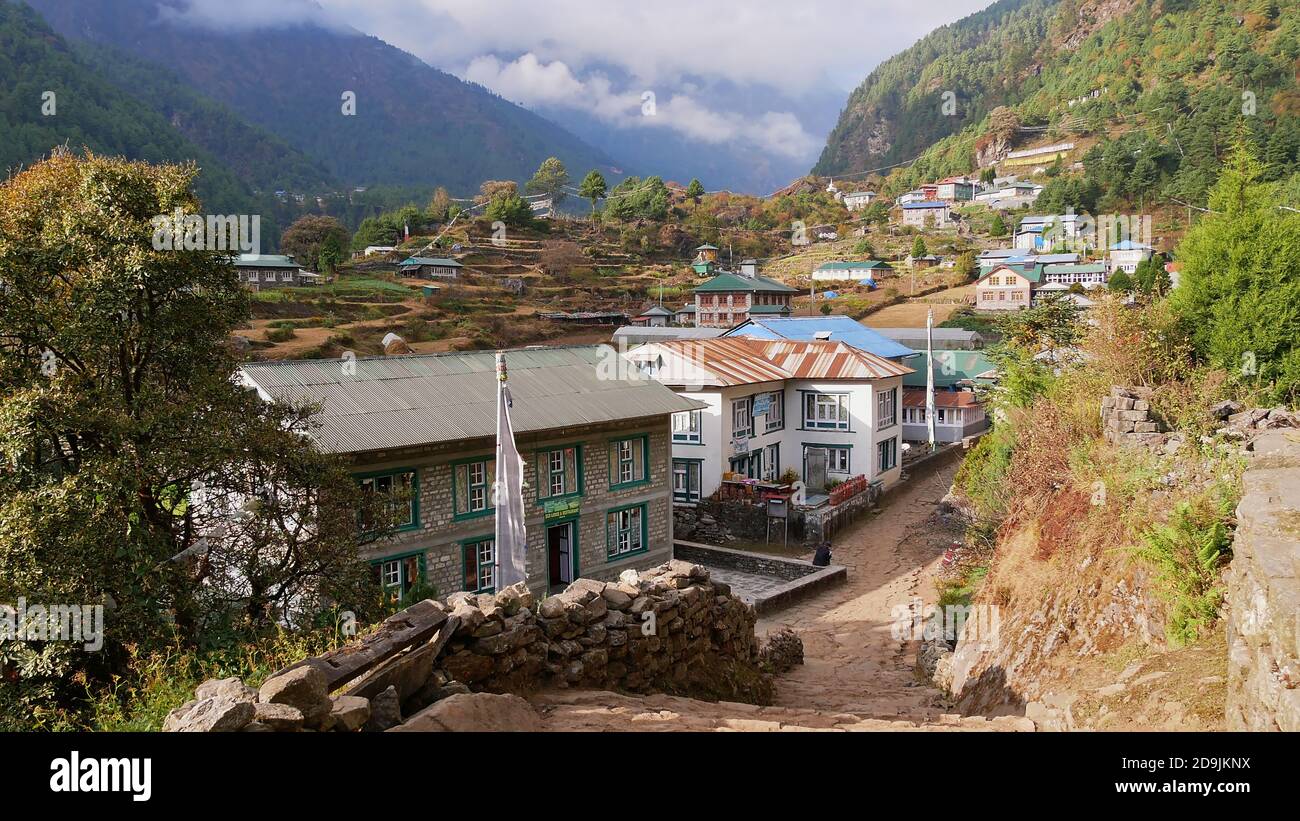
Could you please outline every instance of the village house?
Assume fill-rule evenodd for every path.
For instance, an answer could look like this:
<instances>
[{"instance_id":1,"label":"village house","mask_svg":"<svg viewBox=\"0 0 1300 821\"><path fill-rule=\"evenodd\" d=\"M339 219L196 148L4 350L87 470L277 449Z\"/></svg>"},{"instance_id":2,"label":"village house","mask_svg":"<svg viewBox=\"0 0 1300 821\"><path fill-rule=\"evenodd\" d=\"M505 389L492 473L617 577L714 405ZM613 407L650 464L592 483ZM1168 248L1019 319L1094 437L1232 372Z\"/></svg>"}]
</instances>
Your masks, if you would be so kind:
<instances>
[{"instance_id":1,"label":"village house","mask_svg":"<svg viewBox=\"0 0 1300 821\"><path fill-rule=\"evenodd\" d=\"M1110 271L1105 263L1097 262L1093 263L1069 264L1045 264L1043 268L1043 283L1048 284L1058 284L1068 286L1074 284L1080 284L1087 288L1098 287L1106 284L1110 275Z\"/></svg>"},{"instance_id":2,"label":"village house","mask_svg":"<svg viewBox=\"0 0 1300 821\"><path fill-rule=\"evenodd\" d=\"M366 490L393 495L401 522L390 537L369 547L366 556L383 588L398 596L423 581L444 596L454 591L487 592L495 588L494 506L497 376L493 351L391 357L246 363L241 380L265 400L320 405L312 437L320 450L346 457L357 479ZM672 557L670 465L670 414L700 410L702 404L628 371L607 345L507 351L506 355L517 448L525 460L528 587L539 593L564 586L578 577L612 579L625 569L651 567Z\"/></svg>"},{"instance_id":3,"label":"village house","mask_svg":"<svg viewBox=\"0 0 1300 821\"><path fill-rule=\"evenodd\" d=\"M1030 307L1033 290L1041 283L1044 265L1036 262L1011 262L1000 264L982 275L975 284L976 298L975 307L979 310L1013 310Z\"/></svg>"},{"instance_id":4,"label":"village house","mask_svg":"<svg viewBox=\"0 0 1300 821\"><path fill-rule=\"evenodd\" d=\"M817 281L854 281L871 280L873 283L892 273L892 268L888 263L876 260L858 261L823 262L817 266L812 273L812 280Z\"/></svg>"},{"instance_id":5,"label":"village house","mask_svg":"<svg viewBox=\"0 0 1300 821\"><path fill-rule=\"evenodd\" d=\"M935 392L935 439L941 443L955 442L984 432L990 426L987 416L974 388L988 386L996 380L996 369L986 354L978 350L963 350L935 347L930 356ZM926 399L927 377L925 371L926 358L923 354L907 363L914 368L914 372L903 377L903 438L909 442L928 442ZM959 329L933 329L939 331Z\"/></svg>"},{"instance_id":6,"label":"village house","mask_svg":"<svg viewBox=\"0 0 1300 821\"><path fill-rule=\"evenodd\" d=\"M303 270L290 255L240 254L233 261L240 282L246 284L253 292L265 288L292 287L318 284L320 278L318 274Z\"/></svg>"},{"instance_id":7,"label":"village house","mask_svg":"<svg viewBox=\"0 0 1300 821\"><path fill-rule=\"evenodd\" d=\"M938 181L935 185L937 199L951 203L970 201L974 198L975 184L969 177L961 176L949 177Z\"/></svg>"},{"instance_id":8,"label":"village house","mask_svg":"<svg viewBox=\"0 0 1300 821\"><path fill-rule=\"evenodd\" d=\"M724 328L661 327L631 325L617 328L612 335L612 343L623 351L642 344L680 339L700 339L713 338L725 334Z\"/></svg>"},{"instance_id":9,"label":"village house","mask_svg":"<svg viewBox=\"0 0 1300 821\"><path fill-rule=\"evenodd\" d=\"M674 314L674 320L676 324L684 326L694 326L696 323L696 305L692 302L677 308Z\"/></svg>"},{"instance_id":10,"label":"village house","mask_svg":"<svg viewBox=\"0 0 1300 821\"><path fill-rule=\"evenodd\" d=\"M1043 216L1025 216L1018 226L1013 245L1017 248L1034 251L1044 250L1049 251L1059 244L1072 244L1078 242L1081 236L1080 216L1072 214Z\"/></svg>"},{"instance_id":11,"label":"village house","mask_svg":"<svg viewBox=\"0 0 1300 821\"><path fill-rule=\"evenodd\" d=\"M952 222L951 205L944 201L923 201L919 202L910 202L902 206L902 221L904 225L919 228L944 228Z\"/></svg>"},{"instance_id":12,"label":"village house","mask_svg":"<svg viewBox=\"0 0 1300 821\"><path fill-rule=\"evenodd\" d=\"M695 325L702 327L714 327L729 328L746 320L755 315L789 315L792 311L792 298L796 290L775 280L760 275L746 276L729 272L722 272L694 289L696 304Z\"/></svg>"},{"instance_id":13,"label":"village house","mask_svg":"<svg viewBox=\"0 0 1300 821\"><path fill-rule=\"evenodd\" d=\"M655 305L645 310L632 319L632 324L650 327L666 327L674 318L674 312L659 305Z\"/></svg>"},{"instance_id":14,"label":"village house","mask_svg":"<svg viewBox=\"0 0 1300 821\"><path fill-rule=\"evenodd\" d=\"M896 203L900 206L911 203L924 201L926 198L925 191L918 189L914 189L899 195L896 199Z\"/></svg>"},{"instance_id":15,"label":"village house","mask_svg":"<svg viewBox=\"0 0 1300 821\"><path fill-rule=\"evenodd\" d=\"M1137 267L1153 255L1153 248L1142 243L1126 239L1110 246L1108 257L1109 268L1112 273L1118 269L1130 275L1136 272Z\"/></svg>"},{"instance_id":16,"label":"village house","mask_svg":"<svg viewBox=\"0 0 1300 821\"><path fill-rule=\"evenodd\" d=\"M1008 209L1029 205L1035 202L1042 190L1043 186L1028 182L1014 182L1001 186L996 186L974 194L974 201L986 204L993 208Z\"/></svg>"},{"instance_id":17,"label":"village house","mask_svg":"<svg viewBox=\"0 0 1300 821\"><path fill-rule=\"evenodd\" d=\"M984 433L989 427L989 421L974 392L968 391L935 391L935 442L941 444L956 442ZM925 389L905 389L903 396L903 437L905 441L929 443L929 431Z\"/></svg>"},{"instance_id":18,"label":"village house","mask_svg":"<svg viewBox=\"0 0 1300 821\"><path fill-rule=\"evenodd\" d=\"M823 492L831 483L860 476L889 488L901 478L901 377L911 371L905 366L835 341L803 342L726 337L706 340L682 340L644 345L624 355L652 378L706 405L701 409L678 412L672 421L674 501L691 503L714 494L725 479L776 482L789 469L803 481L809 493Z\"/></svg>"},{"instance_id":19,"label":"village house","mask_svg":"<svg viewBox=\"0 0 1300 821\"><path fill-rule=\"evenodd\" d=\"M399 264L399 272L402 276L429 279L458 279L463 266L458 261L447 258L433 258L412 256L408 258Z\"/></svg>"},{"instance_id":20,"label":"village house","mask_svg":"<svg viewBox=\"0 0 1300 821\"><path fill-rule=\"evenodd\" d=\"M843 195L842 202L849 212L862 210L869 206L876 196L876 193L871 191L857 191Z\"/></svg>"}]
</instances>

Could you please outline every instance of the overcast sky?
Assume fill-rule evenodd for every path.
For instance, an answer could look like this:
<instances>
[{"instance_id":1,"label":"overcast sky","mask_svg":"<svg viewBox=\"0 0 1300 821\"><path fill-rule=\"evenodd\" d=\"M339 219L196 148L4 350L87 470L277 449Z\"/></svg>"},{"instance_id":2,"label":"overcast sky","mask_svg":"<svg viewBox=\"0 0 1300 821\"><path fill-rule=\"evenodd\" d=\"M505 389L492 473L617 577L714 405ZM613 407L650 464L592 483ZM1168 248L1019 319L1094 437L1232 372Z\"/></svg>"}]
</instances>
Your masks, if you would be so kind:
<instances>
[{"instance_id":1,"label":"overcast sky","mask_svg":"<svg viewBox=\"0 0 1300 821\"><path fill-rule=\"evenodd\" d=\"M617 127L667 127L692 138L716 142L740 138L788 156L814 156L824 141L825 127L812 126L798 113L796 100L811 93L833 90L841 102L880 61L912 44L929 31L987 6L992 0L802 0L793 3L764 0L402 0L317 0L327 16L405 49L437 67L490 88L506 98L527 106L576 109ZM309 0L194 0L188 16L216 26L282 24L301 16L321 17ZM736 90L770 90L770 105L756 110L751 98L741 111ZM645 91L654 91L657 117L641 117Z\"/></svg>"}]
</instances>

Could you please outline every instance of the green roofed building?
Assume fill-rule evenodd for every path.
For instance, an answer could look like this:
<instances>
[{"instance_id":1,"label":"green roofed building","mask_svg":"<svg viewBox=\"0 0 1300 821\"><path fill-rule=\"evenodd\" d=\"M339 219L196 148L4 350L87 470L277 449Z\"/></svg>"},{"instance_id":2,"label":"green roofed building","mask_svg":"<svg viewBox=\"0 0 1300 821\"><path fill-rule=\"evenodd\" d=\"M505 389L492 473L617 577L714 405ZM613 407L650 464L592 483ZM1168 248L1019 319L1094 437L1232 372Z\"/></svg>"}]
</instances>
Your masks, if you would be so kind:
<instances>
[{"instance_id":1,"label":"green roofed building","mask_svg":"<svg viewBox=\"0 0 1300 821\"><path fill-rule=\"evenodd\" d=\"M934 385L937 391L988 385L994 381L996 374L995 366L983 350L933 350ZM915 371L903 377L904 388L925 388L927 380L925 370L925 355L923 351L917 356L905 360Z\"/></svg>"},{"instance_id":2,"label":"green roofed building","mask_svg":"<svg viewBox=\"0 0 1300 821\"><path fill-rule=\"evenodd\" d=\"M730 328L749 320L751 315L774 316L789 316L792 312L791 300L797 290L780 282L761 275L748 276L729 272L722 272L694 289L696 304L696 326Z\"/></svg>"}]
</instances>

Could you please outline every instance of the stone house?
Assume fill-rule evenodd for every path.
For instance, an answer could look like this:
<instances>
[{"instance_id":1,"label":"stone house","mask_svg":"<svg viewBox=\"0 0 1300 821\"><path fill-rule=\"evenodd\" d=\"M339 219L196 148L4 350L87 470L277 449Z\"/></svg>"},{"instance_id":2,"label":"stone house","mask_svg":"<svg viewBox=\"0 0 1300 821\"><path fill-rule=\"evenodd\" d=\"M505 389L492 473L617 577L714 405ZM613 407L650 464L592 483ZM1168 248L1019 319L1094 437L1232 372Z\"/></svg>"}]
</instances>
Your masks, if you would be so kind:
<instances>
[{"instance_id":1,"label":"stone house","mask_svg":"<svg viewBox=\"0 0 1300 821\"><path fill-rule=\"evenodd\" d=\"M458 279L463 265L455 260L446 258L410 257L399 264L399 273L403 276L430 279Z\"/></svg>"},{"instance_id":2,"label":"stone house","mask_svg":"<svg viewBox=\"0 0 1300 821\"><path fill-rule=\"evenodd\" d=\"M239 254L233 261L240 282L254 292L266 288L289 287L316 285L319 281L319 274L306 271L289 255L251 254Z\"/></svg>"},{"instance_id":3,"label":"stone house","mask_svg":"<svg viewBox=\"0 0 1300 821\"><path fill-rule=\"evenodd\" d=\"M1034 290L1041 283L1044 265L1031 262L1021 263L1011 262L998 265L982 275L976 283L976 310L1014 310L1030 307Z\"/></svg>"},{"instance_id":4,"label":"stone house","mask_svg":"<svg viewBox=\"0 0 1300 821\"><path fill-rule=\"evenodd\" d=\"M902 205L902 221L904 225L919 228L944 228L952 222L951 204L945 201L931 200L916 202L910 202Z\"/></svg>"},{"instance_id":5,"label":"stone house","mask_svg":"<svg viewBox=\"0 0 1300 821\"><path fill-rule=\"evenodd\" d=\"M792 312L792 299L797 290L780 282L760 275L746 276L724 271L694 289L696 301L695 324L700 327L714 327L729 328L756 316L789 316Z\"/></svg>"},{"instance_id":6,"label":"stone house","mask_svg":"<svg viewBox=\"0 0 1300 821\"><path fill-rule=\"evenodd\" d=\"M242 381L265 399L320 405L313 437L318 448L347 457L361 485L378 493L400 492L398 505L406 520L391 537L366 549L379 584L399 596L421 581L433 585L440 594L493 591L496 568L492 492L495 475L496 375L493 351L372 358L247 363L242 369ZM540 593L563 587L578 577L610 579L625 569L650 567L671 559L670 416L702 405L628 371L610 347L578 347L506 351L517 449L525 458L528 587Z\"/></svg>"}]
</instances>

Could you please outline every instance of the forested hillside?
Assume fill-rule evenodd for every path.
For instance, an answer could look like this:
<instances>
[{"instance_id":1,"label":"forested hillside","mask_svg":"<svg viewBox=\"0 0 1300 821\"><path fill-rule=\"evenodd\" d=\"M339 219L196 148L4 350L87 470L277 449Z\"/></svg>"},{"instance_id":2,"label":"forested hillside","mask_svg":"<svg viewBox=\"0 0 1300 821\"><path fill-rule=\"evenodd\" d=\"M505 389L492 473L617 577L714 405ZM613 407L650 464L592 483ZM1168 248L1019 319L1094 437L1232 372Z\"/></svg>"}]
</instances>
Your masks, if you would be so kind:
<instances>
[{"instance_id":1,"label":"forested hillside","mask_svg":"<svg viewBox=\"0 0 1300 821\"><path fill-rule=\"evenodd\" d=\"M542 160L557 155L571 168L599 167L612 174L612 160L556 125L481 88L433 68L404 51L353 30L307 23L250 30L221 30L177 23L161 10L177 11L185 5L169 0L29 0L57 31L72 40L109 45L174 71L191 86L324 165L331 175L352 187L382 184L444 186L455 192L474 191L484 179L526 180ZM345 110L344 92L353 93L354 114Z\"/></svg>"},{"instance_id":2,"label":"forested hillside","mask_svg":"<svg viewBox=\"0 0 1300 821\"><path fill-rule=\"evenodd\" d=\"M58 145L156 162L196 160L203 172L195 185L200 197L221 207L244 212L251 211L251 195L246 185L216 158L172 128L166 119L106 80L83 61L65 41L53 32L31 8L6 2L0 3L0 75L6 79L0 86L0 164L7 172L36 161ZM53 98L42 96L52 91Z\"/></svg>"},{"instance_id":3,"label":"forested hillside","mask_svg":"<svg viewBox=\"0 0 1300 821\"><path fill-rule=\"evenodd\" d=\"M855 93L822 158L819 170L841 172L908 159L950 119L955 128L920 153L920 159L890 179L889 190L900 190L928 178L972 171L979 156L991 161L1001 140L1003 149L1040 141L1071 140L1086 148L1086 175L1070 176L1055 168L1038 210L1072 206L1089 211L1140 203L1203 205L1235 133L1242 131L1264 162L1264 179L1284 180L1294 173L1300 140L1300 93L1296 79L1300 47L1300 15L1284 13L1277 0L1029 0L998 4L951 27L972 39L977 29L989 47L957 52L960 36L943 28L883 66ZM940 113L943 90L957 91L958 114L926 130L926 109ZM906 140L868 145L873 122L875 130L890 134L920 128ZM897 100L908 101L904 107L884 105Z\"/></svg>"}]
</instances>

